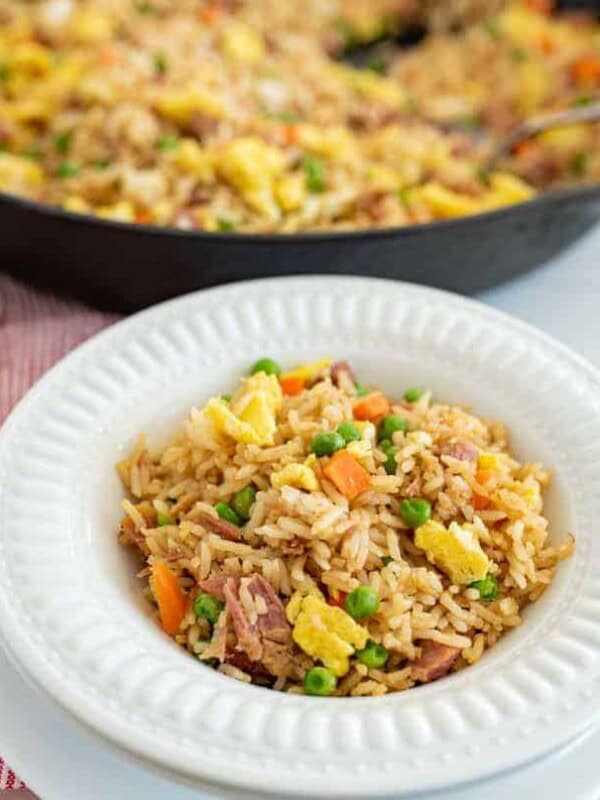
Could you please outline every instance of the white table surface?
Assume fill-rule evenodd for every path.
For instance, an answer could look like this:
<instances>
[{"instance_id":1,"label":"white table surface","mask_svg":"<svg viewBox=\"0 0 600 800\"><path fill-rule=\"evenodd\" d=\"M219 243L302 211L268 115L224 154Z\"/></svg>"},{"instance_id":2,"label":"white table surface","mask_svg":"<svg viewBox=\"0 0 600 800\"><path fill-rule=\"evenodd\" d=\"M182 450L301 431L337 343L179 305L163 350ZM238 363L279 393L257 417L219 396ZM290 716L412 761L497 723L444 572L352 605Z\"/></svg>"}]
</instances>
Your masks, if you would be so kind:
<instances>
[{"instance_id":1,"label":"white table surface","mask_svg":"<svg viewBox=\"0 0 600 800\"><path fill-rule=\"evenodd\" d=\"M600 367L600 225L569 250L536 271L502 286L483 293L479 296L480 300L538 327L578 352ZM544 775L545 771L557 771L553 789L544 785L544 800L552 800L567 797L571 800L596 800L600 795L600 785L595 785L598 771L592 754L597 752L599 733L578 744L574 744L560 759L562 766L540 763L524 770L529 775L501 780L503 787L499 792L502 797L510 796L514 800L523 800L531 796L532 787L545 782ZM10 798L24 800L34 797L28 792L9 793ZM497 795L489 786L480 788L485 796ZM27 764L14 765L23 771L23 778L27 780ZM128 797L126 790L121 797L114 796L114 800ZM457 796L453 793L445 795L448 800ZM571 776L564 784L567 772Z\"/></svg>"}]
</instances>

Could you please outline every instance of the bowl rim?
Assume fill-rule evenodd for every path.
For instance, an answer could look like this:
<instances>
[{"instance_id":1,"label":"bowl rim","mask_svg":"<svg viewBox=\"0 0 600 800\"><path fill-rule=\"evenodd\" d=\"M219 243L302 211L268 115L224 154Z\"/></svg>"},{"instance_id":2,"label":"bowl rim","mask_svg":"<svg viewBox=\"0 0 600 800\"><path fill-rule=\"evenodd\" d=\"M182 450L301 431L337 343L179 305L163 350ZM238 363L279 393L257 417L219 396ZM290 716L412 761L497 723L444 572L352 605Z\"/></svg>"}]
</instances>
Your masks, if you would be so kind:
<instances>
[{"instance_id":1,"label":"bowl rim","mask_svg":"<svg viewBox=\"0 0 600 800\"><path fill-rule=\"evenodd\" d=\"M286 295L294 285L303 290L323 281L329 288L336 285L374 293L380 288L385 294L404 291L413 297L430 298L453 309L461 308L486 321L496 321L510 331L548 348L555 358L558 354L577 370L583 379L596 387L600 387L600 373L585 360L548 336L502 312L487 308L478 302L458 297L447 292L391 281L350 277L314 276L255 280L192 293L145 310L109 328L81 346L51 369L27 394L10 415L0 433L0 455L12 430L19 425L45 392L81 367L87 354L109 350L111 338L118 339L139 329L151 318L164 319L187 304L191 307L200 295L214 301L216 295L233 295L250 287L257 289L286 287ZM19 640L10 641L6 634L7 621L0 617L0 635L5 647L34 682L46 690L64 707L87 725L100 730L122 748L165 769L164 761L147 742L133 746L129 742L129 726L120 721L116 724L108 709L94 710L88 702L82 706L78 701L78 694L58 676L46 674L43 681L38 674L31 674L31 655ZM228 775L229 784L265 791L290 790L289 782L285 781L274 787L271 776L260 782L241 765L234 775ZM443 685L456 684L463 679L460 675L438 684L419 689L416 696L434 698L441 694ZM377 698L345 698L334 701L340 708L351 703L351 710L378 705ZM184 760L176 759L168 768L190 778L200 774ZM590 721L590 702L589 697L585 709L578 715L575 730L569 729L574 736ZM540 745L529 742L523 749L521 763L540 755ZM557 744L556 735L543 731L538 738L545 743L541 749L546 752ZM314 698L302 698L304 704L320 710L331 701ZM276 694L252 687L239 686L255 698ZM333 789L313 784L310 793L336 795ZM495 772L512 768L513 763L496 764ZM433 775L433 783L425 789L443 788L449 784L436 783ZM202 777L218 779L205 768L201 773ZM470 775L465 779L472 781L490 772ZM231 684L230 679L219 676L223 686ZM2 563L2 537L0 532L0 563ZM348 790L347 796L357 796L357 790ZM383 788L386 794L392 790L388 782ZM298 790L304 796L308 796L304 789Z\"/></svg>"}]
</instances>

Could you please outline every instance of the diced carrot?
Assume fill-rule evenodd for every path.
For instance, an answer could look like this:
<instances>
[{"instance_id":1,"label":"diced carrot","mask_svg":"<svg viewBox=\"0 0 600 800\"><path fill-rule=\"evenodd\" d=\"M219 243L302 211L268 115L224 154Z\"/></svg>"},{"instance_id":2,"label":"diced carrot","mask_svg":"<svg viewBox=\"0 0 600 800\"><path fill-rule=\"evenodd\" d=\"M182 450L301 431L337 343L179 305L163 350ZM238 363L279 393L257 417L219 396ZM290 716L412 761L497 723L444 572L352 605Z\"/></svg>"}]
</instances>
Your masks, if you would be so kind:
<instances>
[{"instance_id":1,"label":"diced carrot","mask_svg":"<svg viewBox=\"0 0 600 800\"><path fill-rule=\"evenodd\" d=\"M221 9L218 4L208 4L202 7L199 12L199 16L200 20L210 27L216 24L221 16Z\"/></svg>"},{"instance_id":2,"label":"diced carrot","mask_svg":"<svg viewBox=\"0 0 600 800\"><path fill-rule=\"evenodd\" d=\"M283 394L289 396L293 396L299 394L305 387L305 381L302 377L296 376L284 376L286 375L280 377L280 383Z\"/></svg>"},{"instance_id":3,"label":"diced carrot","mask_svg":"<svg viewBox=\"0 0 600 800\"><path fill-rule=\"evenodd\" d=\"M490 499L481 495L474 493L473 496L473 506L475 510L484 510L488 508L491 503Z\"/></svg>"},{"instance_id":4,"label":"diced carrot","mask_svg":"<svg viewBox=\"0 0 600 800\"><path fill-rule=\"evenodd\" d=\"M331 597L333 596L328 597L327 601L329 605L344 608L344 602L346 597L348 593L347 593L339 589L337 593L337 598Z\"/></svg>"},{"instance_id":5,"label":"diced carrot","mask_svg":"<svg viewBox=\"0 0 600 800\"><path fill-rule=\"evenodd\" d=\"M480 469L475 474L475 480L481 484L485 484L492 477L493 471L488 469Z\"/></svg>"},{"instance_id":6,"label":"diced carrot","mask_svg":"<svg viewBox=\"0 0 600 800\"><path fill-rule=\"evenodd\" d=\"M554 2L551 0L526 0L526 6L531 10L543 15L548 16L553 12Z\"/></svg>"},{"instance_id":7,"label":"diced carrot","mask_svg":"<svg viewBox=\"0 0 600 800\"><path fill-rule=\"evenodd\" d=\"M546 33L542 33L538 40L538 44L541 51L547 54L554 52L555 48L555 44L551 37Z\"/></svg>"},{"instance_id":8,"label":"diced carrot","mask_svg":"<svg viewBox=\"0 0 600 800\"><path fill-rule=\"evenodd\" d=\"M185 614L186 601L185 596L174 574L164 562L158 561L152 567L152 581L154 593L158 604L160 618L164 631L170 635L174 635L179 629Z\"/></svg>"},{"instance_id":9,"label":"diced carrot","mask_svg":"<svg viewBox=\"0 0 600 800\"><path fill-rule=\"evenodd\" d=\"M333 455L330 461L324 469L325 475L348 500L352 500L369 488L371 481L370 475L354 457L346 450L340 450Z\"/></svg>"},{"instance_id":10,"label":"diced carrot","mask_svg":"<svg viewBox=\"0 0 600 800\"><path fill-rule=\"evenodd\" d=\"M298 142L298 127L293 124L286 124L281 127L281 131L283 143L287 146L290 146Z\"/></svg>"},{"instance_id":11,"label":"diced carrot","mask_svg":"<svg viewBox=\"0 0 600 800\"><path fill-rule=\"evenodd\" d=\"M119 56L117 50L109 44L105 44L102 48L100 52L100 60L103 65L108 66L114 65L119 60Z\"/></svg>"},{"instance_id":12,"label":"diced carrot","mask_svg":"<svg viewBox=\"0 0 600 800\"><path fill-rule=\"evenodd\" d=\"M540 151L540 145L535 140L528 139L521 142L515 147L514 152L515 155L520 158L526 157L534 154Z\"/></svg>"},{"instance_id":13,"label":"diced carrot","mask_svg":"<svg viewBox=\"0 0 600 800\"><path fill-rule=\"evenodd\" d=\"M371 420L386 415L390 409L390 403L383 393L379 392L375 392L362 398L355 403L353 407L354 418L361 421Z\"/></svg>"},{"instance_id":14,"label":"diced carrot","mask_svg":"<svg viewBox=\"0 0 600 800\"><path fill-rule=\"evenodd\" d=\"M594 54L590 54L579 59L572 63L570 67L571 76L576 83L582 85L594 84L600 82L600 57Z\"/></svg>"},{"instance_id":15,"label":"diced carrot","mask_svg":"<svg viewBox=\"0 0 600 800\"><path fill-rule=\"evenodd\" d=\"M136 212L135 219L136 223L141 224L150 224L153 219L152 215L147 211L139 210L141 211Z\"/></svg>"}]
</instances>

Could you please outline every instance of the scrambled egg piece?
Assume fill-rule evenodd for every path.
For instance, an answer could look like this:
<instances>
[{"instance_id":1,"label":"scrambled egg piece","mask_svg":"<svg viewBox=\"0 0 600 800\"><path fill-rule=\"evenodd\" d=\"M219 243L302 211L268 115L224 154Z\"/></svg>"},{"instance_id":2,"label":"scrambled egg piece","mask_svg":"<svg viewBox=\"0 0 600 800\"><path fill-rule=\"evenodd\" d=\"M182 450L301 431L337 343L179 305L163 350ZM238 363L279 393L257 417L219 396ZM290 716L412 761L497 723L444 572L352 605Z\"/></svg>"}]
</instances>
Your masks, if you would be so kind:
<instances>
[{"instance_id":1,"label":"scrambled egg piece","mask_svg":"<svg viewBox=\"0 0 600 800\"><path fill-rule=\"evenodd\" d=\"M286 612L289 620L293 625L293 639L303 651L312 657L319 660L338 677L345 675L349 669L349 658L356 650L364 648L368 639L368 631L356 622L344 611L340 608L328 605L322 596L313 593L303 596L301 592L296 592L287 605Z\"/></svg>"},{"instance_id":2,"label":"scrambled egg piece","mask_svg":"<svg viewBox=\"0 0 600 800\"><path fill-rule=\"evenodd\" d=\"M257 138L249 136L236 139L223 146L220 152L217 168L222 178L238 190L248 205L256 211L265 215L271 219L280 219L280 210L274 196L274 182L283 170L285 165L285 156L279 148L269 145Z\"/></svg>"},{"instance_id":3,"label":"scrambled egg piece","mask_svg":"<svg viewBox=\"0 0 600 800\"><path fill-rule=\"evenodd\" d=\"M348 161L359 157L359 153L356 139L348 129L340 126L326 127L320 127L306 123L296 126L298 142L303 148L321 157L334 161Z\"/></svg>"},{"instance_id":4,"label":"scrambled egg piece","mask_svg":"<svg viewBox=\"0 0 600 800\"><path fill-rule=\"evenodd\" d=\"M440 522L431 520L415 530L415 545L425 551L428 560L448 575L453 583L458 585L469 584L475 581L484 579L489 570L490 562L480 545L476 534L471 525L460 526L457 522L452 522L447 530Z\"/></svg>"},{"instance_id":5,"label":"scrambled egg piece","mask_svg":"<svg viewBox=\"0 0 600 800\"><path fill-rule=\"evenodd\" d=\"M96 44L111 39L115 30L116 25L111 19L99 10L92 7L87 7L78 11L73 20L71 26L71 34L77 43L86 44Z\"/></svg>"},{"instance_id":6,"label":"scrambled egg piece","mask_svg":"<svg viewBox=\"0 0 600 800\"><path fill-rule=\"evenodd\" d=\"M215 177L213 156L204 149L194 139L184 138L178 145L173 154L173 162L182 170L196 177L201 183L208 184L212 183Z\"/></svg>"},{"instance_id":7,"label":"scrambled egg piece","mask_svg":"<svg viewBox=\"0 0 600 800\"><path fill-rule=\"evenodd\" d=\"M309 459L303 464L288 464L279 471L271 474L271 483L274 489L280 489L284 486L289 486L310 491L318 491L320 487L318 479L310 465Z\"/></svg>"},{"instance_id":8,"label":"scrambled egg piece","mask_svg":"<svg viewBox=\"0 0 600 800\"><path fill-rule=\"evenodd\" d=\"M276 430L276 415L282 404L282 393L276 376L258 373L242 380L242 388L235 395L230 404L219 398L211 398L200 412L200 419L196 422L201 425L204 420L208 421L212 434L216 441L221 441L223 434L241 443L264 446L273 444Z\"/></svg>"},{"instance_id":9,"label":"scrambled egg piece","mask_svg":"<svg viewBox=\"0 0 600 800\"><path fill-rule=\"evenodd\" d=\"M204 88L193 87L195 88L171 88L162 92L156 101L156 108L162 116L178 124L184 124L190 121L194 114L201 113L211 117L219 118L223 115L224 110L220 100Z\"/></svg>"},{"instance_id":10,"label":"scrambled egg piece","mask_svg":"<svg viewBox=\"0 0 600 800\"><path fill-rule=\"evenodd\" d=\"M488 451L483 451L478 456L477 462L479 469L488 470L492 470L508 472L515 463L508 454Z\"/></svg>"},{"instance_id":11,"label":"scrambled egg piece","mask_svg":"<svg viewBox=\"0 0 600 800\"><path fill-rule=\"evenodd\" d=\"M406 105L406 94L399 84L390 78L379 76L374 72L366 70L358 70L343 66L335 65L335 71L341 80L359 95L374 101L393 108L403 109Z\"/></svg>"},{"instance_id":12,"label":"scrambled egg piece","mask_svg":"<svg viewBox=\"0 0 600 800\"><path fill-rule=\"evenodd\" d=\"M242 389L240 393L233 398L232 405L235 414L240 414L240 408L239 403L243 403L245 397L252 393L260 391L265 393L268 404L272 411L276 413L281 409L283 401L283 395L279 381L275 375L268 375L264 372L259 372L242 379Z\"/></svg>"},{"instance_id":13,"label":"scrambled egg piece","mask_svg":"<svg viewBox=\"0 0 600 800\"><path fill-rule=\"evenodd\" d=\"M320 374L325 369L329 367L332 363L332 358L325 358L318 361L303 365L301 365L293 370L281 375L281 380L296 378L301 379L306 382L310 382Z\"/></svg>"},{"instance_id":14,"label":"scrambled egg piece","mask_svg":"<svg viewBox=\"0 0 600 800\"><path fill-rule=\"evenodd\" d=\"M224 54L233 60L249 64L255 64L263 59L265 52L264 43L262 37L254 30L246 24L239 22L233 22L223 31L221 43Z\"/></svg>"},{"instance_id":15,"label":"scrambled egg piece","mask_svg":"<svg viewBox=\"0 0 600 800\"><path fill-rule=\"evenodd\" d=\"M42 169L30 159L6 153L0 153L0 190L13 191L19 193L26 193L30 190L38 186L43 182L44 176Z\"/></svg>"},{"instance_id":16,"label":"scrambled egg piece","mask_svg":"<svg viewBox=\"0 0 600 800\"><path fill-rule=\"evenodd\" d=\"M52 68L52 56L48 49L34 42L23 42L15 46L10 55L9 62L11 70L22 73L33 75L45 74Z\"/></svg>"},{"instance_id":17,"label":"scrambled egg piece","mask_svg":"<svg viewBox=\"0 0 600 800\"><path fill-rule=\"evenodd\" d=\"M305 175L298 173L284 176L278 180L275 186L275 197L281 209L285 212L291 212L302 208L306 200L307 195Z\"/></svg>"}]
</instances>

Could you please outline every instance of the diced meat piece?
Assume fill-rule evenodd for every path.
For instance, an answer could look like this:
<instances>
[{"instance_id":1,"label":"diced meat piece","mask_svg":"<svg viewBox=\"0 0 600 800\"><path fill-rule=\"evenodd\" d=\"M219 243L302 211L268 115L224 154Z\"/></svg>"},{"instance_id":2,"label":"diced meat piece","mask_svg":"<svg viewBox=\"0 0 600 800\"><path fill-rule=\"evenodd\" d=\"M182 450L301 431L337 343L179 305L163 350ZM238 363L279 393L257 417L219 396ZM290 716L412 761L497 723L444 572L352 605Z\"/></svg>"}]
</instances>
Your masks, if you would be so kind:
<instances>
[{"instance_id":1,"label":"diced meat piece","mask_svg":"<svg viewBox=\"0 0 600 800\"><path fill-rule=\"evenodd\" d=\"M269 583L261 575L255 575L247 582L247 587L253 598L262 597L266 607L266 612L258 615L257 626L263 637L274 642L285 643L290 640L290 627L287 620L283 604Z\"/></svg>"},{"instance_id":2,"label":"diced meat piece","mask_svg":"<svg viewBox=\"0 0 600 800\"><path fill-rule=\"evenodd\" d=\"M234 648L228 650L225 656L225 662L255 677L271 678L271 672L259 661L253 661L248 657L246 653L240 650Z\"/></svg>"},{"instance_id":3,"label":"diced meat piece","mask_svg":"<svg viewBox=\"0 0 600 800\"><path fill-rule=\"evenodd\" d=\"M224 586L224 593L226 605L230 612L238 642L238 647L246 653L251 660L255 661L259 661L262 655L262 642L256 624L251 624L239 599L239 581L230 578Z\"/></svg>"},{"instance_id":4,"label":"diced meat piece","mask_svg":"<svg viewBox=\"0 0 600 800\"><path fill-rule=\"evenodd\" d=\"M441 447L441 455L446 455L461 461L476 461L478 456L478 451L476 447L467 442L448 442Z\"/></svg>"},{"instance_id":5,"label":"diced meat piece","mask_svg":"<svg viewBox=\"0 0 600 800\"><path fill-rule=\"evenodd\" d=\"M205 592L217 598L222 602L225 602L224 587L229 578L225 575L217 575L198 582L198 586Z\"/></svg>"},{"instance_id":6,"label":"diced meat piece","mask_svg":"<svg viewBox=\"0 0 600 800\"><path fill-rule=\"evenodd\" d=\"M195 512L195 520L211 531L230 541L240 541L241 537L240 529L235 525L219 517L212 516L211 514L203 512Z\"/></svg>"},{"instance_id":7,"label":"diced meat piece","mask_svg":"<svg viewBox=\"0 0 600 800\"><path fill-rule=\"evenodd\" d=\"M226 609L220 614L215 626L210 644L205 649L200 656L201 660L207 660L215 658L222 662L226 660L227 654L228 638L230 631L230 626L231 618L228 610Z\"/></svg>"},{"instance_id":8,"label":"diced meat piece","mask_svg":"<svg viewBox=\"0 0 600 800\"><path fill-rule=\"evenodd\" d=\"M452 647L428 640L421 645L422 652L421 656L412 666L412 676L414 680L422 683L426 683L434 681L446 675L449 671L458 657L460 652L458 648Z\"/></svg>"},{"instance_id":9,"label":"diced meat piece","mask_svg":"<svg viewBox=\"0 0 600 800\"><path fill-rule=\"evenodd\" d=\"M237 650L242 651L250 661L259 662L273 675L284 674L282 670L287 670L290 663L289 647L291 643L291 630L285 614L285 610L281 601L270 585L262 576L256 575L246 579L231 578L226 581L223 591L227 608L230 612L237 641ZM248 591L257 612L255 620L251 622L239 596L242 590ZM264 612L260 614L261 606Z\"/></svg>"},{"instance_id":10,"label":"diced meat piece","mask_svg":"<svg viewBox=\"0 0 600 800\"><path fill-rule=\"evenodd\" d=\"M216 132L219 126L219 120L207 114L198 112L193 115L188 124L187 128L192 135L200 141L203 142Z\"/></svg>"},{"instance_id":11,"label":"diced meat piece","mask_svg":"<svg viewBox=\"0 0 600 800\"><path fill-rule=\"evenodd\" d=\"M347 361L341 361L333 364L330 371L332 381L334 385L347 391L353 391L356 383L356 377L350 365Z\"/></svg>"}]
</instances>

